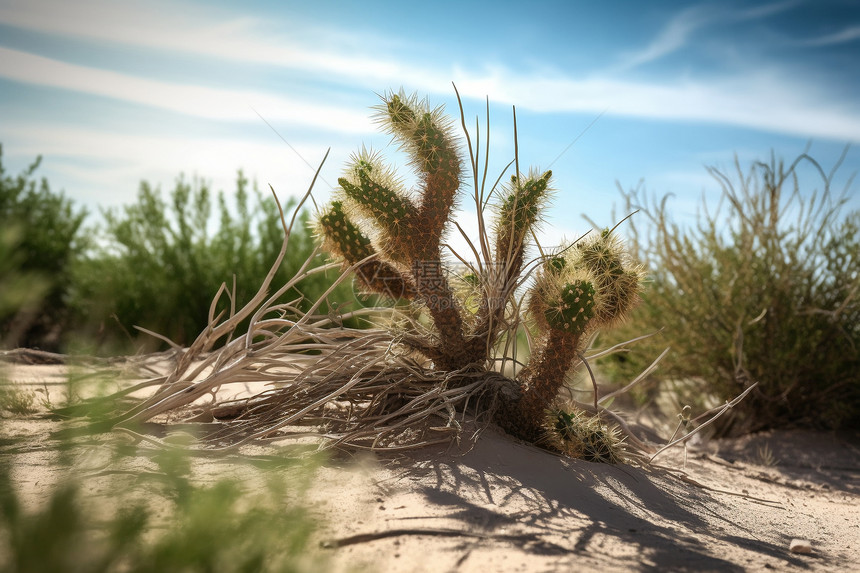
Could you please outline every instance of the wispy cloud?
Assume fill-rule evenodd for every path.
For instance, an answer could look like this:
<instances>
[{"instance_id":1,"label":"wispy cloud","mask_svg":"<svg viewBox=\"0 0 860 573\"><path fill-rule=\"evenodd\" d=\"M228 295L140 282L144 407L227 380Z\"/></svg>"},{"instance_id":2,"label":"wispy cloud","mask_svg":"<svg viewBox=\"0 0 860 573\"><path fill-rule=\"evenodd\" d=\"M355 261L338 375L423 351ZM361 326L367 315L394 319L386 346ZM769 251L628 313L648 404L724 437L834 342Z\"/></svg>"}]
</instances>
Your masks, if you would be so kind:
<instances>
[{"instance_id":1,"label":"wispy cloud","mask_svg":"<svg viewBox=\"0 0 860 573\"><path fill-rule=\"evenodd\" d=\"M700 4L682 10L669 21L642 50L628 52L618 68L595 71L587 77L572 77L560 68L550 73L501 66L477 68L463 64L399 59L396 51L370 52L321 47L326 39L346 36L333 29L311 46L274 32L275 24L217 9L209 10L193 4L125 3L92 0L70 3L58 0L36 3L25 0L10 0L0 5L0 22L45 32L98 40L108 45L132 43L154 49L206 55L218 60L275 65L285 69L312 72L315 80L368 91L398 85L436 96L450 96L450 81L454 80L464 96L481 100L488 95L494 101L540 112L577 112L598 113L608 108L610 115L731 125L805 137L854 140L860 132L860 103L842 100L824 85L810 85L791 72L790 62L778 66L740 68L722 76L664 80L632 80L623 72L685 49L699 30L722 22L766 18L795 7L795 0L776 2L739 12L713 4ZM295 96L274 95L264 89L229 90L183 84L88 67L0 47L0 75L16 81L80 91L195 116L228 121L243 120L258 121L251 105L267 118L347 133L366 133L374 131L365 107L329 106ZM849 41L860 35L856 27L816 40L821 43Z\"/></svg>"},{"instance_id":2,"label":"wispy cloud","mask_svg":"<svg viewBox=\"0 0 860 573\"><path fill-rule=\"evenodd\" d=\"M344 38L355 36L328 28L295 27L288 35L270 21L211 9L184 2L112 2L108 0L82 0L75 2L60 0L10 0L0 5L0 22L17 27L68 37L149 48L157 51L202 55L223 61L270 65L292 70L312 72L318 76L378 88L382 80L387 82L394 78L418 80L423 77L414 66L366 53L356 47L363 43L374 45L385 44L379 39L363 42L356 38L347 42L349 49L344 49ZM327 47L340 46L340 50Z\"/></svg>"},{"instance_id":3,"label":"wispy cloud","mask_svg":"<svg viewBox=\"0 0 860 573\"><path fill-rule=\"evenodd\" d=\"M610 73L615 74L628 71L643 65L656 62L689 46L694 40L697 32L708 27L715 27L729 23L734 23L765 19L790 10L799 4L799 0L783 0L750 8L740 9L722 4L704 3L690 6L673 15L646 46L623 52L620 63L611 69Z\"/></svg>"},{"instance_id":4,"label":"wispy cloud","mask_svg":"<svg viewBox=\"0 0 860 573\"><path fill-rule=\"evenodd\" d=\"M802 41L801 44L809 47L829 46L860 41L860 26L852 26L843 29L837 32Z\"/></svg>"},{"instance_id":5,"label":"wispy cloud","mask_svg":"<svg viewBox=\"0 0 860 573\"><path fill-rule=\"evenodd\" d=\"M646 46L625 52L621 56L621 62L611 70L615 73L623 72L650 63L654 62L683 48L692 34L707 23L714 20L715 11L705 4L686 8L670 19L651 42Z\"/></svg>"},{"instance_id":6,"label":"wispy cloud","mask_svg":"<svg viewBox=\"0 0 860 573\"><path fill-rule=\"evenodd\" d=\"M735 19L740 20L752 20L770 17L790 10L802 4L804 0L784 0L747 8L743 8L737 11L735 15Z\"/></svg>"},{"instance_id":7,"label":"wispy cloud","mask_svg":"<svg viewBox=\"0 0 860 573\"><path fill-rule=\"evenodd\" d=\"M802 83L777 70L758 69L734 77L704 81L683 81L656 83L636 82L605 78L577 80L557 76L547 77L525 77L519 74L512 76L508 70L497 70L495 74L477 78L465 76L457 80L461 92L476 98L490 92L496 102L516 103L519 107L544 112L582 112L598 113L608 108L608 114L645 118L726 124L798 136L854 141L860 133L860 107L857 102L834 102L824 89Z\"/></svg>"},{"instance_id":8,"label":"wispy cloud","mask_svg":"<svg viewBox=\"0 0 860 573\"><path fill-rule=\"evenodd\" d=\"M654 83L607 78L571 79L561 75L534 76L506 68L497 67L490 70L473 71L462 69L452 71L453 79L464 96L481 100L489 93L494 102L516 104L521 108L541 112L578 112L599 113L608 108L608 114L657 119L722 123L805 137L852 140L860 133L860 109L856 103L833 101L825 90L810 86L777 71L755 70L727 79ZM7 48L0 48L0 76L19 82L77 91L194 116L225 121L259 121L254 109L268 119L343 133L366 134L375 132L365 107L337 107L251 90L229 90L173 83L72 64ZM416 89L448 95L448 82L428 85L421 84Z\"/></svg>"},{"instance_id":9,"label":"wispy cloud","mask_svg":"<svg viewBox=\"0 0 860 573\"><path fill-rule=\"evenodd\" d=\"M259 121L254 111L258 110L268 118L316 128L349 133L368 133L374 129L365 114L352 110L310 103L260 92L241 90L229 90L167 82L133 76L112 71L77 65L16 50L0 47L0 76L11 80L35 85L76 91L154 107L191 116L228 121Z\"/></svg>"}]
</instances>

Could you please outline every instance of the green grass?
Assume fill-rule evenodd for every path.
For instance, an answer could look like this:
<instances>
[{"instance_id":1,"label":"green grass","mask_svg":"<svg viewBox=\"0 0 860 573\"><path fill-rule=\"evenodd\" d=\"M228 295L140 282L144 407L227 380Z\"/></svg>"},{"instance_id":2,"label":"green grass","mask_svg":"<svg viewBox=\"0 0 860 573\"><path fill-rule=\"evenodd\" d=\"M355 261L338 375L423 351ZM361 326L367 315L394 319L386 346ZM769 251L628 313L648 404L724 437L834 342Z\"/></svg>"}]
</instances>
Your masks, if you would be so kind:
<instances>
[{"instance_id":1,"label":"green grass","mask_svg":"<svg viewBox=\"0 0 860 573\"><path fill-rule=\"evenodd\" d=\"M0 386L0 411L5 411L12 414L17 414L21 415L34 413L38 410L35 405L36 399L35 393L9 385L10 386ZM3 377L0 377L1 382Z\"/></svg>"},{"instance_id":2,"label":"green grass","mask_svg":"<svg viewBox=\"0 0 860 573\"><path fill-rule=\"evenodd\" d=\"M134 447L113 442L114 456L102 471L76 470L91 454L93 443L67 441L56 445L60 462L54 469L60 481L36 502L23 496L11 474L13 465L24 454L3 452L0 464L0 572L158 572L169 571L202 572L306 572L326 570L326 557L315 548L312 536L318 524L307 512L303 495L315 468L315 464L274 458L254 468L248 461L230 464L220 460L218 472L239 473L242 477L222 477L209 481L194 475L195 460L187 450L141 451ZM108 440L96 446L102 450L112 447Z\"/></svg>"}]
</instances>

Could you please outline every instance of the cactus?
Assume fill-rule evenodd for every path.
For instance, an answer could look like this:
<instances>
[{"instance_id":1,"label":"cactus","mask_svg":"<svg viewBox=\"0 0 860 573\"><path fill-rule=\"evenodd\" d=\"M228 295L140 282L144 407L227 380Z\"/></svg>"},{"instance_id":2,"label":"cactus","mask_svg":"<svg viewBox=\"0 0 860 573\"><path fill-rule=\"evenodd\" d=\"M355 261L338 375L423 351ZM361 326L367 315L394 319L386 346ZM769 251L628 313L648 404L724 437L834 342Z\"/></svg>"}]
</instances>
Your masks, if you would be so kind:
<instances>
[{"instance_id":1,"label":"cactus","mask_svg":"<svg viewBox=\"0 0 860 573\"><path fill-rule=\"evenodd\" d=\"M411 260L414 242L409 239L410 231L416 227L417 210L408 197L399 189L393 177L385 170L376 157L369 155L365 152L353 158L353 167L350 171L350 178L341 177L338 181L346 202L360 214L375 220L380 236L377 242L390 258L403 262Z\"/></svg>"},{"instance_id":2,"label":"cactus","mask_svg":"<svg viewBox=\"0 0 860 573\"><path fill-rule=\"evenodd\" d=\"M546 426L550 428L545 439L553 448L571 457L584 459L588 461L615 464L624 460L624 440L617 428L608 426L602 422L598 416L591 416L580 411L568 412L560 410L549 413Z\"/></svg>"},{"instance_id":3,"label":"cactus","mask_svg":"<svg viewBox=\"0 0 860 573\"><path fill-rule=\"evenodd\" d=\"M457 196L460 184L461 161L450 121L442 114L442 108L430 109L426 102L400 94L390 94L381 108L380 121L401 144L412 164L422 177L417 218L409 230L416 247L414 254L415 258L427 260L438 258L439 243Z\"/></svg>"},{"instance_id":4,"label":"cactus","mask_svg":"<svg viewBox=\"0 0 860 573\"><path fill-rule=\"evenodd\" d=\"M550 179L552 175L550 170L538 176L534 173L523 179L513 175L509 184L503 191L504 200L500 206L496 227L496 264L505 268L510 278L518 276L521 271L526 241L538 221L546 202Z\"/></svg>"},{"instance_id":5,"label":"cactus","mask_svg":"<svg viewBox=\"0 0 860 573\"><path fill-rule=\"evenodd\" d=\"M509 431L532 440L539 440L544 433L546 412L551 409L568 372L578 363L590 335L597 330L618 323L638 301L642 277L642 269L627 259L620 241L611 232L604 232L595 238L588 238L563 250L561 255L548 256L538 274L529 300L529 311L540 335L528 364L517 377L522 392L514 404L507 404L501 411L499 421Z\"/></svg>"},{"instance_id":6,"label":"cactus","mask_svg":"<svg viewBox=\"0 0 860 573\"><path fill-rule=\"evenodd\" d=\"M573 264L587 269L592 273L603 296L602 304L596 308L596 319L605 327L613 326L624 319L632 308L638 303L643 275L642 267L632 262L624 249L620 239L607 229L592 237L588 237L579 244L574 245L571 255Z\"/></svg>"},{"instance_id":7,"label":"cactus","mask_svg":"<svg viewBox=\"0 0 860 573\"><path fill-rule=\"evenodd\" d=\"M502 189L494 229L493 262L481 275L470 273L458 282L460 301L448 281L441 255L441 239L460 187L461 161L451 126L438 108L431 110L426 102L400 94L388 94L379 108L381 122L405 150L419 175L419 187L408 194L378 156L365 151L353 157L346 175L339 180L339 196L321 218L318 226L328 248L355 266L364 286L377 293L396 285L396 293L428 311L434 329L432 337L404 336L402 341L428 358L436 369L488 368L490 353L523 272L527 245L548 201L552 172L515 173ZM538 335L528 364L517 376L512 392L502 393L495 419L502 427L521 438L536 442L546 442L547 431L556 437L553 448L573 451L571 437L547 419L568 372L577 365L590 336L599 328L618 323L637 302L642 271L628 260L619 241L609 230L544 258L528 295L528 307ZM353 224L347 214L356 213L361 224ZM558 418L571 422L572 413Z\"/></svg>"},{"instance_id":8,"label":"cactus","mask_svg":"<svg viewBox=\"0 0 860 573\"><path fill-rule=\"evenodd\" d=\"M497 230L497 255L505 255L512 243L522 242L538 220L546 201L549 182L552 175L552 171L547 171L539 176L532 174L521 182L517 176L512 176L509 188L502 191L505 197L500 207L499 212Z\"/></svg>"},{"instance_id":9,"label":"cactus","mask_svg":"<svg viewBox=\"0 0 860 573\"><path fill-rule=\"evenodd\" d=\"M370 272L365 272L362 281L371 291L389 290L392 282L405 297L421 304L428 310L436 331L434 340L417 343L416 347L440 368L456 370L487 361L478 344L467 340L460 303L454 295L441 260L441 239L459 188L460 158L451 127L439 109L430 110L425 102L399 94L388 94L381 109L380 119L408 153L412 164L421 176L421 186L412 195L420 200L413 203L378 157L365 151L353 157L346 176L339 179L341 202L367 219L373 228L379 260L374 271L382 273L382 281L371 280ZM334 244L330 229L320 224L327 245Z\"/></svg>"},{"instance_id":10,"label":"cactus","mask_svg":"<svg viewBox=\"0 0 860 573\"><path fill-rule=\"evenodd\" d=\"M328 251L341 257L350 264L354 264L375 254L375 249L371 246L371 241L349 218L344 211L342 201L333 201L323 212L319 219L317 235L323 238L323 245Z\"/></svg>"},{"instance_id":11,"label":"cactus","mask_svg":"<svg viewBox=\"0 0 860 573\"><path fill-rule=\"evenodd\" d=\"M210 324L181 358L160 388L136 407L115 417L115 425L132 425L196 403L204 396L214 396L223 384L253 380L267 383L265 392L254 397L216 401L208 410L216 420L236 418L206 438L221 446L223 440L240 442L282 434L305 440L306 424L316 426L331 446L402 450L457 439L467 416L494 421L514 436L571 456L614 463L625 455L617 431L575 404L561 404L559 396L569 373L584 361L583 353L596 331L621 321L638 301L642 271L625 253L621 242L608 230L529 260L527 250L550 195L552 172L531 170L527 176L517 170L505 185L487 190L470 136L466 132L480 236L472 237L476 260L467 271L450 276L442 257L442 239L460 190L462 160L450 121L424 101L398 93L383 96L379 119L408 155L419 181L408 191L379 155L364 151L353 156L330 203L319 214L315 227L325 249L355 275L360 289L398 299L396 308L381 315L375 307L356 310L381 327L362 330L340 326L332 333L338 307L330 304L328 320L318 313L323 300L313 301L307 313L279 299L302 279L317 271L308 261L299 274L270 295L271 278L288 250L291 228L284 222L286 234L278 260L255 296L241 308L233 309L234 297L223 286L212 305ZM530 355L525 367L506 350L515 347L524 321L529 329ZM226 320L213 313L226 291L232 310ZM214 359L207 357L217 340L230 340ZM233 338L239 324L250 322L243 341ZM496 212L492 224L483 219L489 208ZM200 361L212 365L201 379ZM511 364L520 371L510 378Z\"/></svg>"}]
</instances>

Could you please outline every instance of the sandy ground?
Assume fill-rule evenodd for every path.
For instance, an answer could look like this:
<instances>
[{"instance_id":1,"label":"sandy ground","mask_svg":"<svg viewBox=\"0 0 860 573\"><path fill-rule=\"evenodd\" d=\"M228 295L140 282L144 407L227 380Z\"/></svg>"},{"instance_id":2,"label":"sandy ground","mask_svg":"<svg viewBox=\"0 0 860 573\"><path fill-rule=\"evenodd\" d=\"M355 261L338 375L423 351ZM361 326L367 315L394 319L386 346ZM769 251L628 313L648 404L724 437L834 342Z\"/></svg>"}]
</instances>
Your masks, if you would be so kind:
<instances>
[{"instance_id":1,"label":"sandy ground","mask_svg":"<svg viewBox=\"0 0 860 573\"><path fill-rule=\"evenodd\" d=\"M369 571L478 571L761 571L765 570L856 571L860 566L860 436L791 431L754 435L741 440L708 443L689 450L685 464L683 450L672 451L658 460L663 468L612 466L565 459L518 442L490 427L473 447L459 450L424 450L403 457L361 456L338 458L318 470L309 495L314 513L322 519L319 543L340 570L362 565ZM14 480L25 497L36 504L63 477L53 452L37 447L57 424L35 416L5 416L0 422L0 436L5 444L15 437L34 447L16 447L12 459ZM66 391L67 366L3 364L6 383L35 391L56 403ZM813 551L807 555L788 550L793 538L809 539ZM210 476L224 468L211 458L201 470Z\"/></svg>"}]
</instances>

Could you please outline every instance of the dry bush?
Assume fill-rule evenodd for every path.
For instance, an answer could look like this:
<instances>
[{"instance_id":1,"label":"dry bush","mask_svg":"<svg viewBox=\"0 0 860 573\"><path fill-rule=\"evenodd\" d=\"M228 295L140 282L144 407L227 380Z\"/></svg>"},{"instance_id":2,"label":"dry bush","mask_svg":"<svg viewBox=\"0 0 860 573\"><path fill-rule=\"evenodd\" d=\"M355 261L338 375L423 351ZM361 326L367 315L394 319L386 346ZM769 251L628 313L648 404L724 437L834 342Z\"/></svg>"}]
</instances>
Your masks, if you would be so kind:
<instances>
[{"instance_id":1,"label":"dry bush","mask_svg":"<svg viewBox=\"0 0 860 573\"><path fill-rule=\"evenodd\" d=\"M737 161L732 175L710 167L709 172L721 184L722 198L716 209L704 203L694 226L685 228L671 219L669 197L648 198L641 188L625 193L629 208L640 207L647 217L643 225L641 216L633 225L633 247L648 266L650 280L643 302L626 328L641 332L662 329L662 336L651 346L643 344L641 352L655 351L660 343L673 349L660 366L667 386L689 403L701 403L703 399L727 400L755 382L759 383L748 398L715 426L718 435L732 435L784 426L836 428L860 423L860 234L860 212L842 213L850 180L841 194L834 194L830 186L840 162L829 173L805 153L787 165L782 161L755 162L745 171ZM622 374L642 363L633 357L619 370ZM817 179L817 190L809 187L810 179Z\"/></svg>"}]
</instances>

